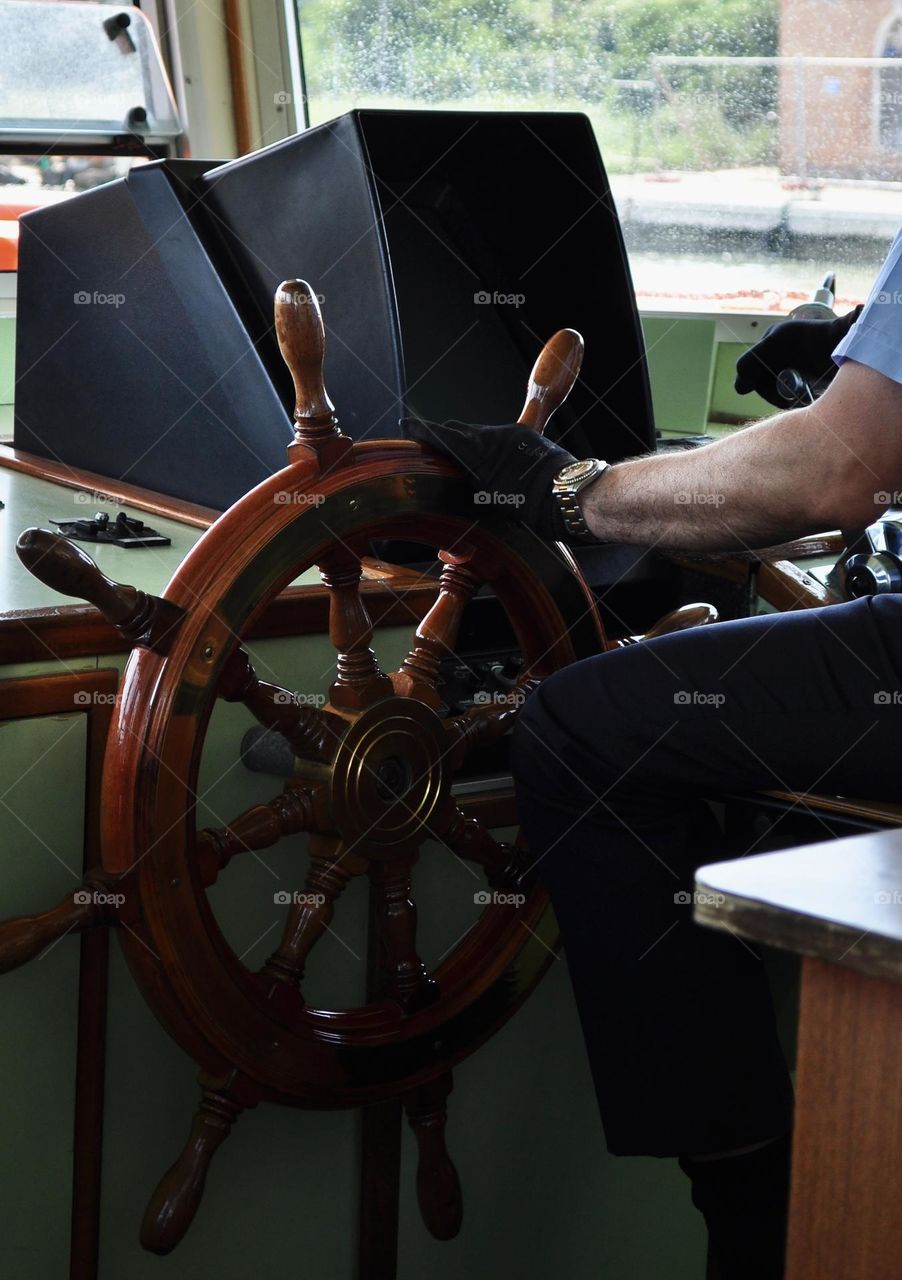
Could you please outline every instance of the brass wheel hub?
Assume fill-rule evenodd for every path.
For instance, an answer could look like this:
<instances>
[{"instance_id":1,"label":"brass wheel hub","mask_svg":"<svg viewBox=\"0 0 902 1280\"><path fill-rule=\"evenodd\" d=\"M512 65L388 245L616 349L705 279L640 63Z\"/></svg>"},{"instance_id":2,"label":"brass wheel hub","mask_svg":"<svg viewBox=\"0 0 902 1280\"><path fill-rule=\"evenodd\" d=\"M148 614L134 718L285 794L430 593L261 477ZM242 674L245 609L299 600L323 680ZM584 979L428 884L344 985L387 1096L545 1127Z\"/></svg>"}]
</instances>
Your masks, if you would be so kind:
<instances>
[{"instance_id":1,"label":"brass wheel hub","mask_svg":"<svg viewBox=\"0 0 902 1280\"><path fill-rule=\"evenodd\" d=\"M346 732L336 752L331 769L330 793L335 829L345 842L376 859L390 859L404 855L419 844L450 784L447 737L437 713L416 699L395 696L379 701L363 711Z\"/></svg>"}]
</instances>

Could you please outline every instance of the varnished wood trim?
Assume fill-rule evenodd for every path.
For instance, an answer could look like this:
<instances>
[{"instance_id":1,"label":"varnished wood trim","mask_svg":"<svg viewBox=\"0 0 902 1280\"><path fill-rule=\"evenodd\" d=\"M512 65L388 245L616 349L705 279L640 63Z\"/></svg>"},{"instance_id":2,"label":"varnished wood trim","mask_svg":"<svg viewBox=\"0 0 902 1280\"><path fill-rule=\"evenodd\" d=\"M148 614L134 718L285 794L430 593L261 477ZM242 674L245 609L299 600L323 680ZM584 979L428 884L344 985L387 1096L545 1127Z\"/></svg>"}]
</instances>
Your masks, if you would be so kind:
<instances>
[{"instance_id":1,"label":"varnished wood trim","mask_svg":"<svg viewBox=\"0 0 902 1280\"><path fill-rule=\"evenodd\" d=\"M834 554L838 556L847 548L841 532L829 531L799 538L788 542L746 551L700 552L685 550L676 550L668 554L672 559L689 564L705 564L714 565L733 562L742 563L757 563L788 559L803 559L808 557Z\"/></svg>"},{"instance_id":2,"label":"varnished wood trim","mask_svg":"<svg viewBox=\"0 0 902 1280\"><path fill-rule=\"evenodd\" d=\"M7 445L0 445L0 466L67 487L122 500L122 504L198 528L206 529L221 513L215 509L189 502L53 460L44 458Z\"/></svg>"},{"instance_id":3,"label":"varnished wood trim","mask_svg":"<svg viewBox=\"0 0 902 1280\"><path fill-rule=\"evenodd\" d=\"M757 584L759 597L771 604L778 612L784 612L812 608L839 603L839 598L800 566L789 560L778 560L771 563L762 564L758 572Z\"/></svg>"},{"instance_id":4,"label":"varnished wood trim","mask_svg":"<svg viewBox=\"0 0 902 1280\"><path fill-rule=\"evenodd\" d=\"M238 156L244 155L252 149L254 141L252 133L244 53L246 46L241 34L241 13L239 0L224 0L224 11L233 116Z\"/></svg>"},{"instance_id":5,"label":"varnished wood trim","mask_svg":"<svg viewBox=\"0 0 902 1280\"><path fill-rule=\"evenodd\" d=\"M66 660L127 652L122 636L91 605L75 605L0 614L0 666L20 662ZM246 638L252 640L294 635L319 634L328 632L329 594L325 586L291 587L276 599L249 631ZM399 589L390 578L362 581L361 592L370 612L375 629L396 626L416 627L436 598L437 582L415 576L415 586L403 585L412 579L401 576Z\"/></svg>"},{"instance_id":6,"label":"varnished wood trim","mask_svg":"<svg viewBox=\"0 0 902 1280\"><path fill-rule=\"evenodd\" d=\"M829 812L852 818L858 818L889 826L902 825L902 805L842 797L816 793L798 793L776 790L769 790L761 793L801 809Z\"/></svg>"}]
</instances>

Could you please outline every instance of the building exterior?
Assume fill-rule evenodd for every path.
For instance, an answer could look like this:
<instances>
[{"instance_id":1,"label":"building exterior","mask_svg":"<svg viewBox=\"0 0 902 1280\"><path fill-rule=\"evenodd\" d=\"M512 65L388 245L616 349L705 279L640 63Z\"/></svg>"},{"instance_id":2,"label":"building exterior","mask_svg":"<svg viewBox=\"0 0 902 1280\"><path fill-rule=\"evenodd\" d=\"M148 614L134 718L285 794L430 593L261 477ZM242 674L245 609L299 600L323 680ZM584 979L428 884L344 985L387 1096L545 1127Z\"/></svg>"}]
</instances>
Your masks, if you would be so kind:
<instances>
[{"instance_id":1,"label":"building exterior","mask_svg":"<svg viewBox=\"0 0 902 1280\"><path fill-rule=\"evenodd\" d=\"M792 57L849 58L899 58L899 66L869 67L822 64L780 68L779 155L781 172L805 178L820 176L902 180L902 0L781 0L780 54Z\"/></svg>"}]
</instances>

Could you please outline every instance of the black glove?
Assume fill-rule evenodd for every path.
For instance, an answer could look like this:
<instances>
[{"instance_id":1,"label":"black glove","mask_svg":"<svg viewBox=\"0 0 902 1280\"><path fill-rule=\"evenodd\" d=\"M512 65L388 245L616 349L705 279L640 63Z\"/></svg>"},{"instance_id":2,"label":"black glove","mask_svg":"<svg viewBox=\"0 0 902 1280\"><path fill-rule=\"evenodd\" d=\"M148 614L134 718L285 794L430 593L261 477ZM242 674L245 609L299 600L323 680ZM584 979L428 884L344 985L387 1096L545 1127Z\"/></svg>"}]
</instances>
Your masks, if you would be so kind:
<instances>
[{"instance_id":1,"label":"black glove","mask_svg":"<svg viewBox=\"0 0 902 1280\"><path fill-rule=\"evenodd\" d=\"M833 351L863 311L861 305L847 315L834 320L802 318L785 320L768 328L761 340L737 361L735 388L740 395L754 391L781 410L790 407L793 401L781 394L777 382L780 372L789 369L795 370L818 392L823 391L838 371L831 358Z\"/></svg>"},{"instance_id":2,"label":"black glove","mask_svg":"<svg viewBox=\"0 0 902 1280\"><path fill-rule=\"evenodd\" d=\"M567 542L570 538L551 486L554 477L563 467L577 460L568 451L528 428L518 425L482 426L453 422L438 425L416 419L407 419L401 424L407 436L442 452L461 467L474 490L474 514L486 509L504 514L527 525L544 539Z\"/></svg>"}]
</instances>

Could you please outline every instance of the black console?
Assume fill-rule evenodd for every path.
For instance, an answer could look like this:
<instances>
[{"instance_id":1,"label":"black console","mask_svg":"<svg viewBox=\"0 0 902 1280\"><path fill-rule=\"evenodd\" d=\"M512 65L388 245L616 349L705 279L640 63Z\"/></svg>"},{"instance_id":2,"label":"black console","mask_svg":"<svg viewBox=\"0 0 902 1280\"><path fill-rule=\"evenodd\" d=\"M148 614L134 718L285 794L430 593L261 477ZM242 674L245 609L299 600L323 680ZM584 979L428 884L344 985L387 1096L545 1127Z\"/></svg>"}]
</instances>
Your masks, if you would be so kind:
<instances>
[{"instance_id":1,"label":"black console","mask_svg":"<svg viewBox=\"0 0 902 1280\"><path fill-rule=\"evenodd\" d=\"M544 341L559 327L577 327L587 340L581 381L551 427L574 452L617 459L654 448L653 423L640 326L617 216L590 123L578 114L357 111L230 163L167 161L139 167L109 185L23 216L20 247L15 444L20 449L222 509L283 463L292 393L272 332L272 295L280 279L301 275L321 293L327 333L327 379L344 430L354 438L397 436L399 419L412 413L440 420L511 421L519 411L529 370Z\"/></svg>"}]
</instances>

